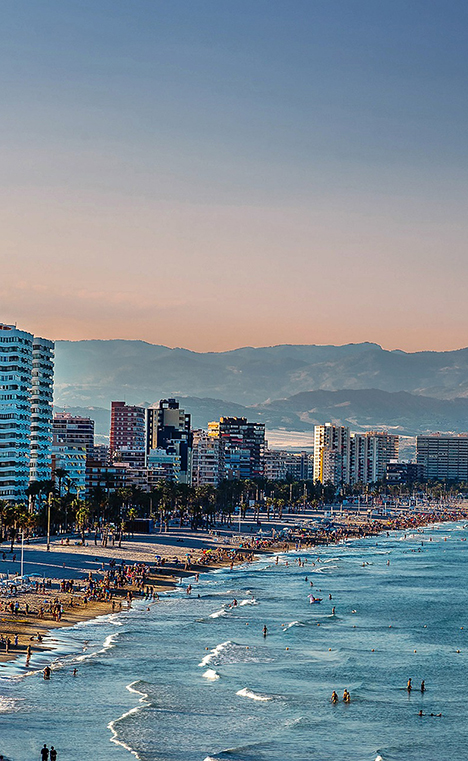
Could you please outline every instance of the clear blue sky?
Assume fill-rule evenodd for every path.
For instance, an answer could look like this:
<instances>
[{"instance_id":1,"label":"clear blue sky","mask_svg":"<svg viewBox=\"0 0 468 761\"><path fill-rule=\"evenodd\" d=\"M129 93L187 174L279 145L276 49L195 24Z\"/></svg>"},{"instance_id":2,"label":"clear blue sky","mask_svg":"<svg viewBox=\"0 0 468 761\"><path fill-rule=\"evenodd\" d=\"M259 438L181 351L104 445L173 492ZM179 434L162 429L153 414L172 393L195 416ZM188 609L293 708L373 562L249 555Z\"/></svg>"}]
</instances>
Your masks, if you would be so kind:
<instances>
[{"instance_id":1,"label":"clear blue sky","mask_svg":"<svg viewBox=\"0 0 468 761\"><path fill-rule=\"evenodd\" d=\"M54 337L130 337L203 349L223 349L242 344L377 341L391 348L451 348L467 344L467 146L468 4L463 2L330 0L235 0L37 1L3 0L0 30L1 101L0 144L4 277L0 285L1 318Z\"/></svg>"}]
</instances>

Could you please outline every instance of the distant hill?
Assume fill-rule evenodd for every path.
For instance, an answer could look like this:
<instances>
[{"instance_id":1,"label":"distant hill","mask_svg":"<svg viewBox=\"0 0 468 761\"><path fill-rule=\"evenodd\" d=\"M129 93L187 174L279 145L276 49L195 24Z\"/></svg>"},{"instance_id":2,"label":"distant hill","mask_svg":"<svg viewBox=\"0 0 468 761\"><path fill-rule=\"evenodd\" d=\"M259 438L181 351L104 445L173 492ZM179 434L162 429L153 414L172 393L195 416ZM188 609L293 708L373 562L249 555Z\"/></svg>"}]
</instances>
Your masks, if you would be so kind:
<instances>
[{"instance_id":1,"label":"distant hill","mask_svg":"<svg viewBox=\"0 0 468 761\"><path fill-rule=\"evenodd\" d=\"M312 431L315 424L330 421L349 426L354 431L373 429L387 429L406 436L413 436L419 433L437 431L463 432L468 430L468 399L444 400L401 392L390 393L376 389L319 391L305 392L286 398L251 406L246 406L218 399L178 396L181 406L191 413L194 427L206 427L209 421L217 419L222 415L246 416L251 420L265 423L267 430L281 430L303 432ZM73 414L90 415L96 422L96 432L101 435L108 435L110 420L110 409L75 407L65 408Z\"/></svg>"},{"instance_id":2,"label":"distant hill","mask_svg":"<svg viewBox=\"0 0 468 761\"><path fill-rule=\"evenodd\" d=\"M221 353L199 353L179 348L173 349L140 341L113 340L109 341L58 341L56 345L56 405L108 407L112 399L121 399L131 403L138 403L145 399L151 402L167 396L179 396L229 400L234 404L257 405L307 392L375 389L390 392L405 392L448 400L468 396L468 349L445 352L418 352L388 351L373 343L350 344L342 346L286 345L257 348L247 347Z\"/></svg>"}]
</instances>

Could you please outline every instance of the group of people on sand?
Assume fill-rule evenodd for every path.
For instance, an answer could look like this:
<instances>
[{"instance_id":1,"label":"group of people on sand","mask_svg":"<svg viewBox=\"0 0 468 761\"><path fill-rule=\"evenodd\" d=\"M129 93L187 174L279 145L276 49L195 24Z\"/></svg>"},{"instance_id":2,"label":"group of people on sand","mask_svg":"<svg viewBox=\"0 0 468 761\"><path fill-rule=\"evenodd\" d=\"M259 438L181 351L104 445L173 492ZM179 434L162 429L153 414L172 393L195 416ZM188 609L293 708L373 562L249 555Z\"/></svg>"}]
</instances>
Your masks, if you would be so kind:
<instances>
[{"instance_id":1,"label":"group of people on sand","mask_svg":"<svg viewBox=\"0 0 468 761\"><path fill-rule=\"evenodd\" d=\"M350 703L351 699L349 691L346 689L344 689L343 696L343 702L346 703ZM335 690L332 692L331 701L334 705L335 704L339 702L339 697L336 691Z\"/></svg>"}]
</instances>

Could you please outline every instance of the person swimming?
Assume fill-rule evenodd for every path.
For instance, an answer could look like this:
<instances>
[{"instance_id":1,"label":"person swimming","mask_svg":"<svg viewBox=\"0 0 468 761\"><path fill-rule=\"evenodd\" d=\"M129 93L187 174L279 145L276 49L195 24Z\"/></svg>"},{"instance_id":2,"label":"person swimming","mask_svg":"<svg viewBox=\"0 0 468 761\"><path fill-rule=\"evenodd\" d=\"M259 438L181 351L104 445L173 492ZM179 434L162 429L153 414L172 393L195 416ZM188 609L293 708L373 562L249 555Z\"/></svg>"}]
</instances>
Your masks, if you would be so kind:
<instances>
[{"instance_id":1,"label":"person swimming","mask_svg":"<svg viewBox=\"0 0 468 761\"><path fill-rule=\"evenodd\" d=\"M345 689L343 695L343 701L346 703L350 703L350 694L347 689Z\"/></svg>"}]
</instances>

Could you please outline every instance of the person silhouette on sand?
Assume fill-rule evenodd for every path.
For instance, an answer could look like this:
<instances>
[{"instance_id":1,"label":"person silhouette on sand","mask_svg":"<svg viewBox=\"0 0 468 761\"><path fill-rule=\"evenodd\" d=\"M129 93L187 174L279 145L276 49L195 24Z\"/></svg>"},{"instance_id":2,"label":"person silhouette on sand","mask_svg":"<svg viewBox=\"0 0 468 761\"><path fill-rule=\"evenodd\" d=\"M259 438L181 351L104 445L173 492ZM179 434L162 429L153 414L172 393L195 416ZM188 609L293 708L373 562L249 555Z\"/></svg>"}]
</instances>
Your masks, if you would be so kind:
<instances>
[{"instance_id":1,"label":"person silhouette on sand","mask_svg":"<svg viewBox=\"0 0 468 761\"><path fill-rule=\"evenodd\" d=\"M42 749L41 750L41 761L48 761L49 757L49 750L46 745L47 744L44 744Z\"/></svg>"}]
</instances>

